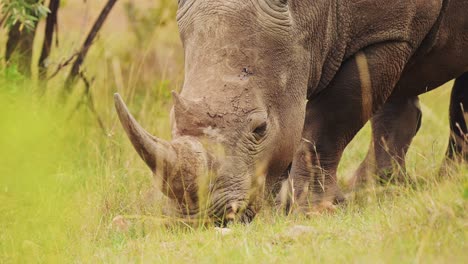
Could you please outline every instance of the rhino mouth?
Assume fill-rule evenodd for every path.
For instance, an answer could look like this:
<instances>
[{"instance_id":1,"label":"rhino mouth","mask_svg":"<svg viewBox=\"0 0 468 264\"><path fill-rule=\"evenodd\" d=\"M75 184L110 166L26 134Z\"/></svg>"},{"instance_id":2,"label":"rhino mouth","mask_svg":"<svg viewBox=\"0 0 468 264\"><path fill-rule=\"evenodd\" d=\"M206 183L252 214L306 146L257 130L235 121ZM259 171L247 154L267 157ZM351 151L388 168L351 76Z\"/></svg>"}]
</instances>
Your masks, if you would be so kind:
<instances>
[{"instance_id":1,"label":"rhino mouth","mask_svg":"<svg viewBox=\"0 0 468 264\"><path fill-rule=\"evenodd\" d=\"M226 200L221 200L208 209L206 210L200 207L196 207L186 208L182 206L171 207L162 213L172 216L174 216L182 221L187 221L191 223L207 224L211 223L218 227L225 227L233 222L250 223L254 218L256 214L255 211L251 205L244 201L231 203L232 204L227 205L223 202Z\"/></svg>"},{"instance_id":2,"label":"rhino mouth","mask_svg":"<svg viewBox=\"0 0 468 264\"><path fill-rule=\"evenodd\" d=\"M253 206L244 201L240 201L242 202L237 202L231 203L227 206L223 205L219 207L217 211L213 211L212 217L215 225L221 227L225 227L231 223L236 222L247 224L251 222L254 218L256 214Z\"/></svg>"}]
</instances>

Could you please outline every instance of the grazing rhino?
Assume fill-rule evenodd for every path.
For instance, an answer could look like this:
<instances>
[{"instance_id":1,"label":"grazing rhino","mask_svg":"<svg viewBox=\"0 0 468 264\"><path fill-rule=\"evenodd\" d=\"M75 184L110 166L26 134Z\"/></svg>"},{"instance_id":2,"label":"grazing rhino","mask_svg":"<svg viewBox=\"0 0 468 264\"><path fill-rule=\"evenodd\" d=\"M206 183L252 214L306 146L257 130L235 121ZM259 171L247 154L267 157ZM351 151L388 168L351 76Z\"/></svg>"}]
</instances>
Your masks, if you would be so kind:
<instances>
[{"instance_id":1,"label":"grazing rhino","mask_svg":"<svg viewBox=\"0 0 468 264\"><path fill-rule=\"evenodd\" d=\"M204 211L211 217L225 222L235 219L250 221L259 208L261 193L277 195L283 181L289 177L291 201L296 211L307 212L311 205L344 201L336 182L336 170L345 147L369 119L374 116L374 142L382 137L399 149L406 149L383 128L391 124L390 131L408 143L417 129L420 113L415 103L417 96L461 75L468 70L468 0L251 0L247 1L195 0L180 0L177 20L185 54L185 81L181 94L173 93L174 106L171 112L173 140L169 142L156 138L143 129L130 114L120 97L116 95L116 106L121 122L136 150L153 172L163 179L163 192L175 202L178 214L189 217L200 217Z\"/></svg>"}]
</instances>

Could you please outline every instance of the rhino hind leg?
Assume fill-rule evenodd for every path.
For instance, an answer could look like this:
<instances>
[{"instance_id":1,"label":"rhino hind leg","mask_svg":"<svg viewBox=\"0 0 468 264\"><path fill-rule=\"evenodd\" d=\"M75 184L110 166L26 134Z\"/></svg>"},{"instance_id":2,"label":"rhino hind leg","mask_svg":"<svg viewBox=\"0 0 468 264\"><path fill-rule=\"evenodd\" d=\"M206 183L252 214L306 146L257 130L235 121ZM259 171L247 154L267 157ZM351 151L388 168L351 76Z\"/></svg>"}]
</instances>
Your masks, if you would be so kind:
<instances>
[{"instance_id":1,"label":"rhino hind leg","mask_svg":"<svg viewBox=\"0 0 468 264\"><path fill-rule=\"evenodd\" d=\"M314 99L307 103L305 124L300 145L295 155L291 171L290 180L292 184L294 211L308 212L317 205L339 203L344 201L344 197L337 183L337 168L344 150L349 143L363 126L384 103L390 95L400 76L404 65L409 55L408 48L404 43L387 43L383 45L372 46L357 54L343 65L329 86L325 89ZM399 50L399 56L394 56L393 49Z\"/></svg>"},{"instance_id":2,"label":"rhino hind leg","mask_svg":"<svg viewBox=\"0 0 468 264\"><path fill-rule=\"evenodd\" d=\"M449 139L449 143L446 157L448 161L459 161L468 162L468 131L467 127L468 117L468 73L466 73L456 79L451 95L450 107L449 111L450 119L450 130L451 134Z\"/></svg>"},{"instance_id":3,"label":"rhino hind leg","mask_svg":"<svg viewBox=\"0 0 468 264\"><path fill-rule=\"evenodd\" d=\"M406 155L413 138L419 130L421 123L422 114L417 96L408 98L390 98L379 111L375 114L371 120L372 128L372 140L367 154L365 159L361 164L349 182L350 188L355 188L363 185L376 176L379 183L384 184L391 182L396 183L408 182L408 180L405 176L405 163Z\"/></svg>"}]
</instances>

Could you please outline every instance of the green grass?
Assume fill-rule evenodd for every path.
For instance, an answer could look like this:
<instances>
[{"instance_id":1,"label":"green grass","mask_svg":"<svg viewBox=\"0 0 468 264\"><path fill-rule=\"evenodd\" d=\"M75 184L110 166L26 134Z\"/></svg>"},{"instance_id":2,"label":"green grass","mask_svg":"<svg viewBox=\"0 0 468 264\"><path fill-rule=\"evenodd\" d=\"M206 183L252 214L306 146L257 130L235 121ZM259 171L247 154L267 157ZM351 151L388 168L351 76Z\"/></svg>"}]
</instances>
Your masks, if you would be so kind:
<instances>
[{"instance_id":1,"label":"green grass","mask_svg":"<svg viewBox=\"0 0 468 264\"><path fill-rule=\"evenodd\" d=\"M468 263L467 233L468 229L468 168L460 165L437 180L448 140L448 104L450 85L423 96L423 125L408 153L408 173L420 183L414 188L398 186L365 190L350 196L349 204L333 214L304 218L295 215L286 217L266 208L251 225L233 225L231 233L223 236L212 227L193 228L180 224L170 226L160 212L165 200L154 187L155 181L126 138L113 109L112 95L116 90L123 94L137 119L154 134L170 139L168 112L171 104L170 90L180 88L183 75L182 54L174 23L149 33L148 42L141 50L130 50L135 38L121 26L116 34L111 23L121 24L121 15L118 7L92 50L85 66L87 74L96 78L92 88L97 110L105 126L105 132L98 127L95 117L84 107L73 110L82 90L81 86L76 87L69 103L57 104L55 94L59 92L68 69L50 82L45 96L38 97L41 86L21 79L14 71L8 72L0 66L0 263L61 263L65 262L100 263L157 262L231 263ZM347 149L339 170L340 179L348 178L363 159L368 149L370 130L366 126ZM69 29L60 48L52 54L53 67L77 47L76 34L82 32L81 23L64 25ZM131 216L122 231L111 221L118 215ZM310 231L297 235L290 229L296 226L309 226ZM68 3L63 12L74 15L76 3ZM0 38L0 48L5 45Z\"/></svg>"},{"instance_id":2,"label":"green grass","mask_svg":"<svg viewBox=\"0 0 468 264\"><path fill-rule=\"evenodd\" d=\"M178 225L167 226L161 214L162 196L155 190L151 175L131 147L113 113L106 117L106 124L110 128L105 135L97 128L94 118L86 111L80 110L70 119L65 106L57 106L46 98L40 99L20 82L2 81L3 87L10 87L1 92L0 101L0 216L0 259L5 263L56 262L180 262L184 261L236 263L255 262L269 263L293 261L307 262L464 263L468 260L466 239L468 227L467 215L468 203L468 169L462 165L437 182L438 168L444 154L447 136L446 103L448 92L446 88L424 97L425 116L422 129L409 153L409 174L420 179L421 184L415 188L393 186L363 191L352 198L348 206L340 208L335 214L316 216L308 219L297 216L284 217L266 208L251 225L232 225L232 233L224 236L212 228L195 228ZM340 175L345 177L353 171L367 151L369 128L365 128L349 147L340 168ZM167 114L159 114L155 121L149 113L138 116L149 127L168 132ZM111 222L118 214L140 216L126 220L129 228L122 231ZM313 230L297 236L290 235L290 229L296 225L310 226ZM161 107L168 102L158 102Z\"/></svg>"}]
</instances>

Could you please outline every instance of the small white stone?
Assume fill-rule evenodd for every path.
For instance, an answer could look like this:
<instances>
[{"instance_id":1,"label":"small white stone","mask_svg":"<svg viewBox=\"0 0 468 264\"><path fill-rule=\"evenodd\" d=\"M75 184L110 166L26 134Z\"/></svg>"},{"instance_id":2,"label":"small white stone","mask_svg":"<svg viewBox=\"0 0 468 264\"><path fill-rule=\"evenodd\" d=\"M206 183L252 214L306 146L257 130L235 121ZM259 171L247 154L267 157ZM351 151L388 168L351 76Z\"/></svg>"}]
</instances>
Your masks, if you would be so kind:
<instances>
[{"instance_id":1,"label":"small white stone","mask_svg":"<svg viewBox=\"0 0 468 264\"><path fill-rule=\"evenodd\" d=\"M295 225L287 230L284 234L285 237L288 237L294 239L304 235L313 235L317 233L315 228L308 226L299 225Z\"/></svg>"},{"instance_id":2,"label":"small white stone","mask_svg":"<svg viewBox=\"0 0 468 264\"><path fill-rule=\"evenodd\" d=\"M222 228L216 227L215 230L217 233L223 236L230 235L228 234L232 233L232 230L229 228Z\"/></svg>"}]
</instances>

